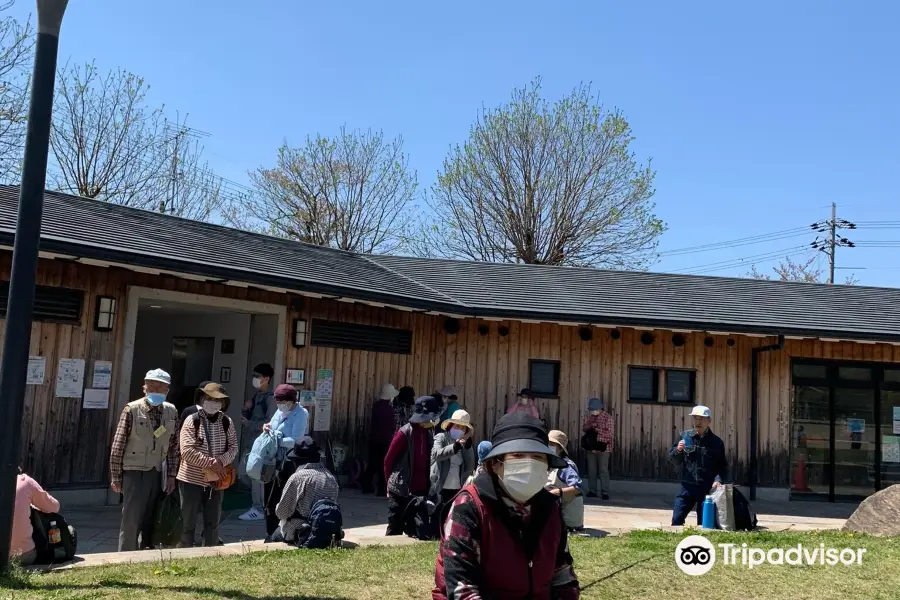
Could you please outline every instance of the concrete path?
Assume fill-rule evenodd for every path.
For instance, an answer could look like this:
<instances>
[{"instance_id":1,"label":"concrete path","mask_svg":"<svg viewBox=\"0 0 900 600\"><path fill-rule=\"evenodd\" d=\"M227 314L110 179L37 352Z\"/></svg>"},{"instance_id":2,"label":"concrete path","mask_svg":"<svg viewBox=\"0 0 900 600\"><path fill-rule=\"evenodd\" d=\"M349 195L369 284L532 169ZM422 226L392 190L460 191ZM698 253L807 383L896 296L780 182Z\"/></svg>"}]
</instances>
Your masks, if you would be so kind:
<instances>
[{"instance_id":1,"label":"concrete path","mask_svg":"<svg viewBox=\"0 0 900 600\"><path fill-rule=\"evenodd\" d=\"M66 518L78 531L79 558L68 566L90 566L136 562L149 562L172 558L186 558L211 555L229 555L291 548L283 544L264 544L265 530L263 521L247 522L238 520L239 511L224 514L220 533L225 546L116 553L120 511L118 506L65 509ZM671 527L672 498L660 495L634 494L621 493L608 502L588 498L585 510L585 534L597 537L620 534L638 529L681 530ZM810 530L839 529L856 505L794 502L788 503L759 501L752 504L758 515L760 527L769 530ZM388 545L414 543L411 539L403 537L385 537L387 507L384 499L362 494L355 490L342 490L340 498L345 528L345 542L350 546Z\"/></svg>"}]
</instances>

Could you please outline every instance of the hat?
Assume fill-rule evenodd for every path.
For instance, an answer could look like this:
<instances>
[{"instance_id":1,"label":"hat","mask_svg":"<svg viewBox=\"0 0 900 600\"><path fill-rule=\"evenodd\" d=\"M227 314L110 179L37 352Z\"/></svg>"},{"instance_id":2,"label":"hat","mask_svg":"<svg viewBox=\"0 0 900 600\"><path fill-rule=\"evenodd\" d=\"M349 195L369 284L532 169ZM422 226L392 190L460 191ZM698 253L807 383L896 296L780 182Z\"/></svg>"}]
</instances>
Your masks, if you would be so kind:
<instances>
[{"instance_id":1,"label":"hat","mask_svg":"<svg viewBox=\"0 0 900 600\"><path fill-rule=\"evenodd\" d=\"M568 438L566 434L562 431L558 430L553 430L548 433L548 439L549 443L554 443L558 445L565 451L567 448L568 442Z\"/></svg>"},{"instance_id":2,"label":"hat","mask_svg":"<svg viewBox=\"0 0 900 600\"><path fill-rule=\"evenodd\" d=\"M204 395L214 399L223 399L228 397L224 387L217 383L213 382L209 382L203 387L201 389Z\"/></svg>"},{"instance_id":3,"label":"hat","mask_svg":"<svg viewBox=\"0 0 900 600\"><path fill-rule=\"evenodd\" d=\"M274 369L270 364L266 363L262 363L253 368L253 372L262 376L272 378L274 375Z\"/></svg>"},{"instance_id":4,"label":"hat","mask_svg":"<svg viewBox=\"0 0 900 600\"><path fill-rule=\"evenodd\" d=\"M392 384L388 383L383 386L379 399L386 400L393 400L399 393L397 389L392 385Z\"/></svg>"},{"instance_id":5,"label":"hat","mask_svg":"<svg viewBox=\"0 0 900 600\"><path fill-rule=\"evenodd\" d=\"M287 453L286 458L294 460L314 460L321 457L318 444L309 436L305 435L295 442L294 447Z\"/></svg>"},{"instance_id":6,"label":"hat","mask_svg":"<svg viewBox=\"0 0 900 600\"><path fill-rule=\"evenodd\" d=\"M506 454L517 453L530 453L547 455L549 468L565 468L568 464L550 448L547 431L540 420L526 413L518 412L504 415L498 422L493 431L491 441L493 448L484 459L496 458Z\"/></svg>"},{"instance_id":7,"label":"hat","mask_svg":"<svg viewBox=\"0 0 900 600\"><path fill-rule=\"evenodd\" d=\"M700 405L695 405L690 414L692 416L697 416L709 418L711 414L710 410L708 407Z\"/></svg>"},{"instance_id":8,"label":"hat","mask_svg":"<svg viewBox=\"0 0 900 600\"><path fill-rule=\"evenodd\" d=\"M450 385L445 385L439 392L440 395L444 397L448 397L452 399L457 399L457 391L455 387Z\"/></svg>"},{"instance_id":9,"label":"hat","mask_svg":"<svg viewBox=\"0 0 900 600\"><path fill-rule=\"evenodd\" d=\"M588 400L588 411L602 410L603 406L603 401L599 398L593 397Z\"/></svg>"},{"instance_id":10,"label":"hat","mask_svg":"<svg viewBox=\"0 0 900 600\"><path fill-rule=\"evenodd\" d=\"M425 423L437 419L444 408L441 402L435 396L422 396L416 399L413 413L409 420L410 423Z\"/></svg>"},{"instance_id":11,"label":"hat","mask_svg":"<svg viewBox=\"0 0 900 600\"><path fill-rule=\"evenodd\" d=\"M484 460L491 451L493 447L491 441L483 441L478 444L477 448L478 464L482 464Z\"/></svg>"},{"instance_id":12,"label":"hat","mask_svg":"<svg viewBox=\"0 0 900 600\"><path fill-rule=\"evenodd\" d=\"M443 422L441 426L444 430L448 430L453 425L459 425L467 428L474 433L474 427L470 424L471 416L467 411L460 409L453 412L451 417Z\"/></svg>"},{"instance_id":13,"label":"hat","mask_svg":"<svg viewBox=\"0 0 900 600\"><path fill-rule=\"evenodd\" d=\"M295 402L297 401L298 393L296 389L290 384L279 384L274 391L274 398L277 400L287 400Z\"/></svg>"},{"instance_id":14,"label":"hat","mask_svg":"<svg viewBox=\"0 0 900 600\"><path fill-rule=\"evenodd\" d=\"M531 390L527 388L523 388L517 395L517 397L533 397L533 394Z\"/></svg>"},{"instance_id":15,"label":"hat","mask_svg":"<svg viewBox=\"0 0 900 600\"><path fill-rule=\"evenodd\" d=\"M171 376L165 371L161 369L154 369L147 372L144 379L146 381L155 381L163 383L169 385L171 384Z\"/></svg>"}]
</instances>

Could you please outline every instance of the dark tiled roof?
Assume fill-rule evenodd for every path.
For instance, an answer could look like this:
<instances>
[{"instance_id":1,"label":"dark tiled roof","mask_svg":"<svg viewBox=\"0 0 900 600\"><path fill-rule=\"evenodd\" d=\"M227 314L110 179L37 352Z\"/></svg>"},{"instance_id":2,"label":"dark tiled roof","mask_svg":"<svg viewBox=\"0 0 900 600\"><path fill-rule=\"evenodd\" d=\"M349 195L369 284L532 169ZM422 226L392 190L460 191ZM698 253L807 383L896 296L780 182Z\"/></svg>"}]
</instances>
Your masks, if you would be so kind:
<instances>
[{"instance_id":1,"label":"dark tiled roof","mask_svg":"<svg viewBox=\"0 0 900 600\"><path fill-rule=\"evenodd\" d=\"M809 284L746 279L422 259L392 256L363 256L70 196L47 192L45 199L41 248L48 251L244 282L465 315L754 333L900 341L900 289ZM0 242L11 245L19 188L0 185Z\"/></svg>"}]
</instances>

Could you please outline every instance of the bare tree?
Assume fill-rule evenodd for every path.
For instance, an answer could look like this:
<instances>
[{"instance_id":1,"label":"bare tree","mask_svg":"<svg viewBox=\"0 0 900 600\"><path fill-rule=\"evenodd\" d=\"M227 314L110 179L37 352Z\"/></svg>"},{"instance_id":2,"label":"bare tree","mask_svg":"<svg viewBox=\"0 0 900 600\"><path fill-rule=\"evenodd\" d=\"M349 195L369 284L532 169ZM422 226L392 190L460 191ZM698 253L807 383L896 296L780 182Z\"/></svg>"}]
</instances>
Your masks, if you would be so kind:
<instances>
[{"instance_id":1,"label":"bare tree","mask_svg":"<svg viewBox=\"0 0 900 600\"><path fill-rule=\"evenodd\" d=\"M0 22L0 182L11 183L16 180L19 174L24 150L25 128L27 116L27 99L29 87L29 70L33 57L34 32L30 22L23 24L11 16L6 16ZM0 3L0 12L7 10L14 5L14 0Z\"/></svg>"},{"instance_id":2,"label":"bare tree","mask_svg":"<svg viewBox=\"0 0 900 600\"><path fill-rule=\"evenodd\" d=\"M824 272L818 261L819 257L814 255L803 261L796 262L788 256L772 269L780 281L790 281L812 283L825 283ZM750 277L757 279L771 280L772 276L759 272L755 265L751 265ZM844 285L853 285L860 282L852 275L845 279Z\"/></svg>"},{"instance_id":3,"label":"bare tree","mask_svg":"<svg viewBox=\"0 0 900 600\"><path fill-rule=\"evenodd\" d=\"M169 145L167 152L169 159L169 166L162 180L166 188L164 198L160 202L159 211L195 220L207 221L223 207L224 185L222 178L215 174L207 162L202 159L203 149L199 139L207 135L188 127L185 120L168 128Z\"/></svg>"},{"instance_id":4,"label":"bare tree","mask_svg":"<svg viewBox=\"0 0 900 600\"><path fill-rule=\"evenodd\" d=\"M526 89L514 91L511 103L494 110L483 110L463 147L455 147L445 161L429 200L434 219L425 226L418 253L482 261L623 268L645 268L655 257L654 251L665 226L654 214L652 185L655 174L648 166L639 166L628 148L633 139L628 121L617 111L608 112L593 101L589 87L580 86L553 105L540 96L540 79Z\"/></svg>"},{"instance_id":5,"label":"bare tree","mask_svg":"<svg viewBox=\"0 0 900 600\"><path fill-rule=\"evenodd\" d=\"M255 192L243 196L225 212L225 218L234 226L266 232L277 236L345 250L366 253L386 253L396 251L404 246L411 217L410 209L417 185L415 174L409 171L401 137L387 142L381 132L349 132L343 126L336 138L308 137L304 146L295 149L284 145L279 149L276 167L270 169L262 168L250 173Z\"/></svg>"}]
</instances>

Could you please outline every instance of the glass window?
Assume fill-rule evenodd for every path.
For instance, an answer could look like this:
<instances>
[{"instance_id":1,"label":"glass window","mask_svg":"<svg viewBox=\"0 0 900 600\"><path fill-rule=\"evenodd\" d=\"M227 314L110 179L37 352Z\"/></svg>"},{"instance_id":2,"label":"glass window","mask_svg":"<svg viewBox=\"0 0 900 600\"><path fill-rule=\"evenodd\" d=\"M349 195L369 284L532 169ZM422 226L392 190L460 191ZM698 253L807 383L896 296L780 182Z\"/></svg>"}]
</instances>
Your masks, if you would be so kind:
<instances>
[{"instance_id":1,"label":"glass window","mask_svg":"<svg viewBox=\"0 0 900 600\"><path fill-rule=\"evenodd\" d=\"M900 383L900 369L884 369L884 382Z\"/></svg>"},{"instance_id":2,"label":"glass window","mask_svg":"<svg viewBox=\"0 0 900 600\"><path fill-rule=\"evenodd\" d=\"M793 364L793 375L798 378L817 379L827 379L827 367L823 365L797 364Z\"/></svg>"},{"instance_id":3,"label":"glass window","mask_svg":"<svg viewBox=\"0 0 900 600\"><path fill-rule=\"evenodd\" d=\"M658 369L639 367L629 367L629 401L636 402L654 402L658 401Z\"/></svg>"},{"instance_id":4,"label":"glass window","mask_svg":"<svg viewBox=\"0 0 900 600\"><path fill-rule=\"evenodd\" d=\"M666 398L667 402L678 403L694 403L694 383L695 371L673 370L666 370Z\"/></svg>"},{"instance_id":5,"label":"glass window","mask_svg":"<svg viewBox=\"0 0 900 600\"><path fill-rule=\"evenodd\" d=\"M560 363L556 361L531 360L530 363L530 377L529 388L531 392L538 396L558 396L559 388L559 381Z\"/></svg>"},{"instance_id":6,"label":"glass window","mask_svg":"<svg viewBox=\"0 0 900 600\"><path fill-rule=\"evenodd\" d=\"M872 371L870 368L860 367L839 367L838 372L839 378L843 380L864 381L872 381Z\"/></svg>"}]
</instances>

